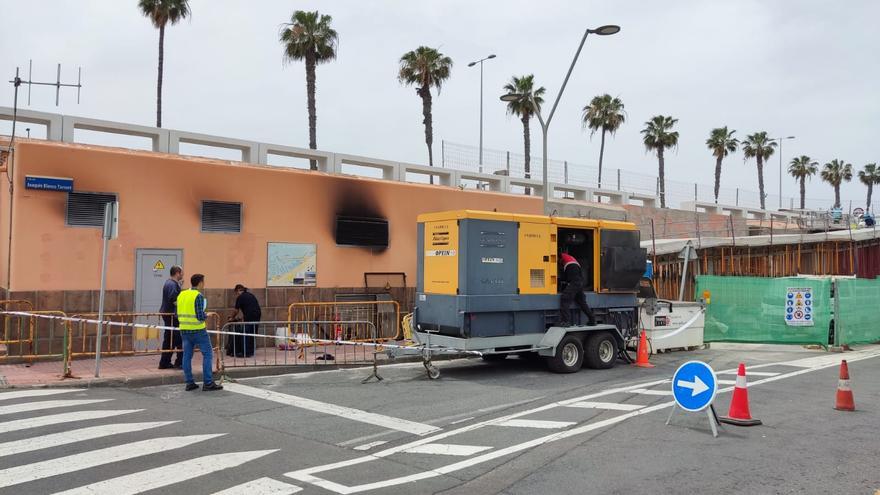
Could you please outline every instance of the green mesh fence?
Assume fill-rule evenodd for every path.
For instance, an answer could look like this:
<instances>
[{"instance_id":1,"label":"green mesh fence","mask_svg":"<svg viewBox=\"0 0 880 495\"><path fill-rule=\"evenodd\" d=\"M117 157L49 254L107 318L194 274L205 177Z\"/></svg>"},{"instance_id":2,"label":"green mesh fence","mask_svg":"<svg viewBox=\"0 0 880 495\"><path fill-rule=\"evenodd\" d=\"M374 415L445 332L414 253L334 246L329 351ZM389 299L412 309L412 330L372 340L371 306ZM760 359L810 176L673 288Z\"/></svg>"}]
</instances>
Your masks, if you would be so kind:
<instances>
[{"instance_id":1,"label":"green mesh fence","mask_svg":"<svg viewBox=\"0 0 880 495\"><path fill-rule=\"evenodd\" d=\"M829 345L829 326L832 315L832 306L830 296L831 282L827 279L739 277L718 276L698 276L696 294L699 299L705 290L711 293L710 303L706 310L704 342L736 342ZM809 321L805 320L806 306L799 305L800 321L787 319L795 316L794 291L789 298L790 288L809 288Z\"/></svg>"},{"instance_id":2,"label":"green mesh fence","mask_svg":"<svg viewBox=\"0 0 880 495\"><path fill-rule=\"evenodd\" d=\"M864 279L838 279L839 315L836 319L836 328L838 343L843 344L873 343L880 341L880 324L876 311L880 297L880 278L872 280Z\"/></svg>"}]
</instances>

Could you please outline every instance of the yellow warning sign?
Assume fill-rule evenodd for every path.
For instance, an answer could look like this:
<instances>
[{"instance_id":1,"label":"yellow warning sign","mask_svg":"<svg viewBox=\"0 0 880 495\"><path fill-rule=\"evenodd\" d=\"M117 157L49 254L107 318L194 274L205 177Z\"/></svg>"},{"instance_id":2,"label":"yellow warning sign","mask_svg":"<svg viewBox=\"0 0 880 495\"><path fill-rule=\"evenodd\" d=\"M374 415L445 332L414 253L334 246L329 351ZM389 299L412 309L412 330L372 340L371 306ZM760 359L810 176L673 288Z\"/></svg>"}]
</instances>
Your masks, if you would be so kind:
<instances>
[{"instance_id":1,"label":"yellow warning sign","mask_svg":"<svg viewBox=\"0 0 880 495\"><path fill-rule=\"evenodd\" d=\"M160 258L159 260L157 260L153 267L154 272L155 271L160 271L165 269L165 265Z\"/></svg>"}]
</instances>

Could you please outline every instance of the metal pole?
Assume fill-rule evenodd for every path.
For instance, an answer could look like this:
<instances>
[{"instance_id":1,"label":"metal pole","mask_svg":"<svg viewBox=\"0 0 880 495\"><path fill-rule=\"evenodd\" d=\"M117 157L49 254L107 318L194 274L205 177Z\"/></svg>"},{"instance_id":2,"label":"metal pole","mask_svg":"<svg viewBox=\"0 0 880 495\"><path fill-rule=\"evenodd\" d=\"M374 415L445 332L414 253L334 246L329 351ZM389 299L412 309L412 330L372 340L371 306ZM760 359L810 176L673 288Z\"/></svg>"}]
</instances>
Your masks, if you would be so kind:
<instances>
[{"instance_id":1,"label":"metal pole","mask_svg":"<svg viewBox=\"0 0 880 495\"><path fill-rule=\"evenodd\" d=\"M567 161L564 161L564 183L567 184L569 183L569 172L568 165Z\"/></svg>"},{"instance_id":2,"label":"metal pole","mask_svg":"<svg viewBox=\"0 0 880 495\"><path fill-rule=\"evenodd\" d=\"M480 62L480 119L479 126L480 124L479 137L479 172L482 173L483 169L482 164L483 166L483 59Z\"/></svg>"},{"instance_id":3,"label":"metal pole","mask_svg":"<svg viewBox=\"0 0 880 495\"><path fill-rule=\"evenodd\" d=\"M617 172L617 190L620 191L621 189L621 171L618 167Z\"/></svg>"},{"instance_id":4,"label":"metal pole","mask_svg":"<svg viewBox=\"0 0 880 495\"><path fill-rule=\"evenodd\" d=\"M779 144L780 151L779 156L779 210L783 209L782 208L782 173L783 151L782 147L783 143L783 139L780 137Z\"/></svg>"},{"instance_id":5,"label":"metal pole","mask_svg":"<svg viewBox=\"0 0 880 495\"><path fill-rule=\"evenodd\" d=\"M102 267L101 272L101 283L99 299L98 320L99 321L97 330L96 341L95 376L97 378L100 374L101 345L103 325L105 296L106 280L107 256L109 237L105 235L103 241Z\"/></svg>"},{"instance_id":6,"label":"metal pole","mask_svg":"<svg viewBox=\"0 0 880 495\"><path fill-rule=\"evenodd\" d=\"M685 247L685 259L683 260L683 264L682 275L680 283L680 288L678 300L683 302L683 296L684 294L686 277L688 269L688 265L690 260L690 253L691 245L689 242Z\"/></svg>"}]
</instances>

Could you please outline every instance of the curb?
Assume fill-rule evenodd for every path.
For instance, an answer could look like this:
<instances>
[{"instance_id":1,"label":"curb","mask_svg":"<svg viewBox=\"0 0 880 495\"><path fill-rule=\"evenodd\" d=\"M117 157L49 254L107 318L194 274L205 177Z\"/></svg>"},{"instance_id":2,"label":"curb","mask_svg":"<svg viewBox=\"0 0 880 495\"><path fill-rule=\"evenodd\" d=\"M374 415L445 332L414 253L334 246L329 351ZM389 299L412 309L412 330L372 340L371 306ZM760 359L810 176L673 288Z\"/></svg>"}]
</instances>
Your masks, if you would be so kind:
<instances>
[{"instance_id":1,"label":"curb","mask_svg":"<svg viewBox=\"0 0 880 495\"><path fill-rule=\"evenodd\" d=\"M112 378L71 378L63 381L50 383L24 384L11 385L0 382L0 390L54 388L138 388L167 385L183 385L183 377L179 374L173 375L146 375ZM372 368L372 362L363 364L335 365L288 365L233 368L227 369L222 381L229 379L241 379L291 374L364 368ZM379 366L380 371L383 365L416 362L421 362L421 357L400 357L384 361ZM431 361L444 361L474 356L468 355L446 355L433 357ZM196 380L200 379L201 373L193 372Z\"/></svg>"}]
</instances>

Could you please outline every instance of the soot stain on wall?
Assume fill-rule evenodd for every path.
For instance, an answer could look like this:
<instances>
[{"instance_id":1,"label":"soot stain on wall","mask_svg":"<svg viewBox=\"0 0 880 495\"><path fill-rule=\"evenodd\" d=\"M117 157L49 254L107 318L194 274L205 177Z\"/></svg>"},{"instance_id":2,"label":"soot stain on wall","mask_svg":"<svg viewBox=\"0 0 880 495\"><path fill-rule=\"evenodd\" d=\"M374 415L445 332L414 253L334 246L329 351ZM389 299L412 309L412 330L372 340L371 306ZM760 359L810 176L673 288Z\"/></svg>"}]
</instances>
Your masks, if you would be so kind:
<instances>
[{"instance_id":1,"label":"soot stain on wall","mask_svg":"<svg viewBox=\"0 0 880 495\"><path fill-rule=\"evenodd\" d=\"M333 204L328 221L330 231L335 240L336 236L337 218L342 217L351 217L369 219L379 219L388 221L376 196L376 192L367 187L352 180L338 179L333 190L335 194ZM367 249L373 251L382 251L388 247L362 246L359 249ZM389 233L389 245L390 243L390 231Z\"/></svg>"}]
</instances>

